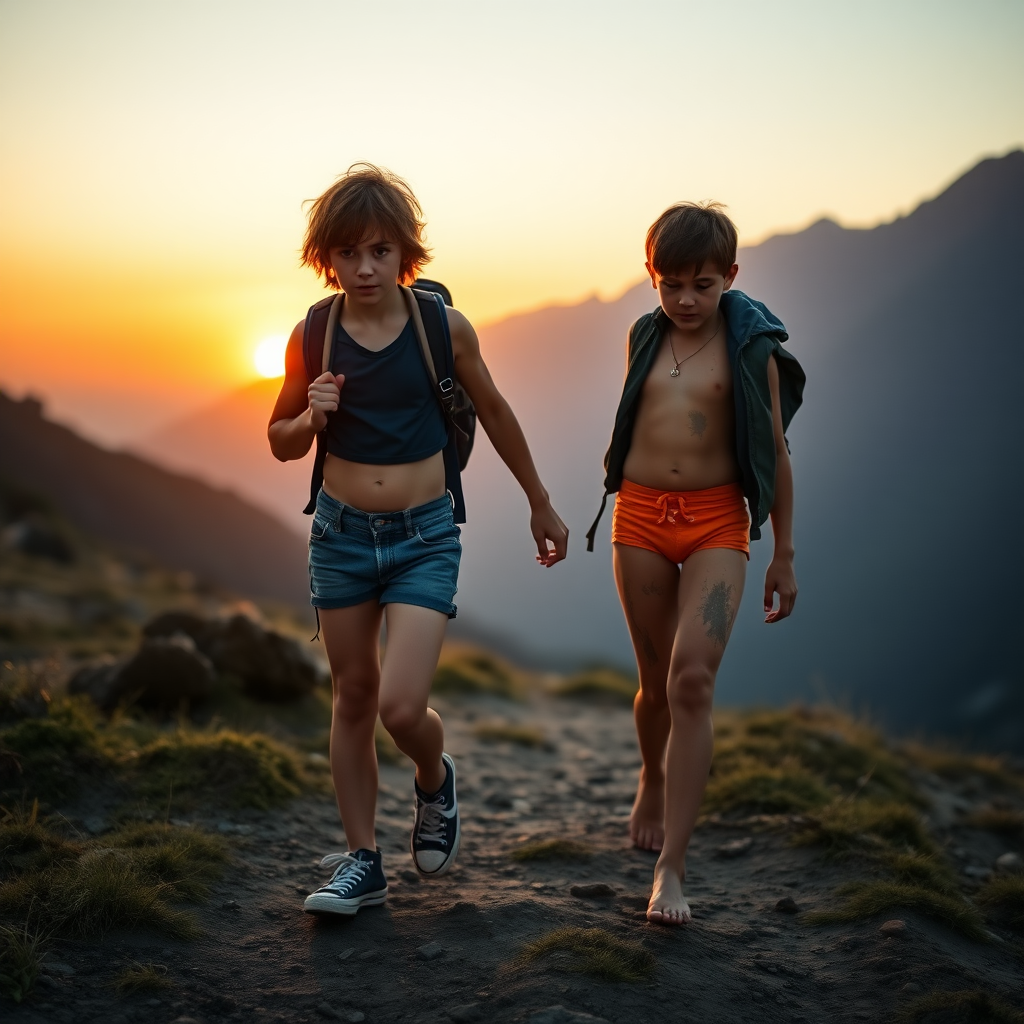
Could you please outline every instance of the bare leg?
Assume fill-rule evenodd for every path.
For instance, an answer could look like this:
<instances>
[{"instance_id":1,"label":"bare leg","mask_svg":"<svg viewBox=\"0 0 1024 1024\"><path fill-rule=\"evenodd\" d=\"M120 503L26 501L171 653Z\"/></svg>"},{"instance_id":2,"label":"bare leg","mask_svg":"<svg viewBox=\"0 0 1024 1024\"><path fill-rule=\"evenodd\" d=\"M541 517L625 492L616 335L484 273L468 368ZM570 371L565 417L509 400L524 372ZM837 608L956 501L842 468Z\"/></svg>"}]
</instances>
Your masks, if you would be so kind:
<instances>
[{"instance_id":1,"label":"bare leg","mask_svg":"<svg viewBox=\"0 0 1024 1024\"><path fill-rule=\"evenodd\" d=\"M613 568L620 598L626 617L638 665L640 688L634 702L634 714L642 760L638 789L630 819L630 833L636 847L657 851L662 849L664 834L664 760L671 722L666 692L666 686L677 619L679 568L660 555L645 549L613 544Z\"/></svg>"},{"instance_id":2,"label":"bare leg","mask_svg":"<svg viewBox=\"0 0 1024 1024\"><path fill-rule=\"evenodd\" d=\"M696 820L710 769L713 751L712 702L715 679L741 598L746 570L746 557L742 552L726 549L709 549L696 552L683 564L679 584L679 618L668 676L667 692L671 721L666 760L666 789L665 842L655 869L653 891L647 915L652 922L675 925L688 923L691 914L682 891L686 853Z\"/></svg>"},{"instance_id":3,"label":"bare leg","mask_svg":"<svg viewBox=\"0 0 1024 1024\"><path fill-rule=\"evenodd\" d=\"M376 850L374 823L378 781L378 770L374 740L374 731L378 710L378 690L380 679L379 640L382 611L376 600L348 608L320 610L321 627L333 680L333 707L330 746L330 766L340 815L350 850L364 849Z\"/></svg>"},{"instance_id":4,"label":"bare leg","mask_svg":"<svg viewBox=\"0 0 1024 1024\"><path fill-rule=\"evenodd\" d=\"M446 773L441 757L444 740L443 726L438 714L426 706L447 623L446 615L431 609L403 604L391 604L386 607L387 639L380 685L380 714L382 722L399 748L415 762L417 783L425 793L434 793L444 784Z\"/></svg>"}]
</instances>

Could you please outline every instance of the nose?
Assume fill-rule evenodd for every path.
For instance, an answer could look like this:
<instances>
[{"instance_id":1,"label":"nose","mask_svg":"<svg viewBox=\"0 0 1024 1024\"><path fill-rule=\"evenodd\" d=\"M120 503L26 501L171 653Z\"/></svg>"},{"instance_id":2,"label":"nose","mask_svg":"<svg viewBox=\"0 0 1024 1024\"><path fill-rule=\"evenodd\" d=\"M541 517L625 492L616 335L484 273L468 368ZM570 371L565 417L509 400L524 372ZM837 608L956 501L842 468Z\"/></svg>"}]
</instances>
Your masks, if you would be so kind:
<instances>
[{"instance_id":1,"label":"nose","mask_svg":"<svg viewBox=\"0 0 1024 1024\"><path fill-rule=\"evenodd\" d=\"M373 264L371 254L363 254L360 258L358 270L359 276L364 277L370 276L373 272Z\"/></svg>"}]
</instances>

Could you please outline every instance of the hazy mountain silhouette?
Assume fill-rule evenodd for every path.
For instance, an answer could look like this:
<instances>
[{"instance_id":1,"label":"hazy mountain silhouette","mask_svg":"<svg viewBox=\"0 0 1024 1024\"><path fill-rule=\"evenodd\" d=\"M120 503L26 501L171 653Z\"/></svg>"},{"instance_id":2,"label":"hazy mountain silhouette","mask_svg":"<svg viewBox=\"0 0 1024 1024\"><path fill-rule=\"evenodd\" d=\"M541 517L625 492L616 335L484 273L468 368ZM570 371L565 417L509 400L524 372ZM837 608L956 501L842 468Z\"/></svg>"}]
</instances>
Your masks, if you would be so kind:
<instances>
[{"instance_id":1,"label":"hazy mountain silhouette","mask_svg":"<svg viewBox=\"0 0 1024 1024\"><path fill-rule=\"evenodd\" d=\"M89 443L67 428L44 419L41 403L31 399L15 401L0 391L0 476L45 496L77 527L124 550L142 552L171 570L191 570L200 581L253 597L277 599L297 606L308 603L308 580L303 540L272 517L227 492L154 466L133 455L108 451Z\"/></svg>"},{"instance_id":2,"label":"hazy mountain silhouette","mask_svg":"<svg viewBox=\"0 0 1024 1024\"><path fill-rule=\"evenodd\" d=\"M790 347L808 371L806 402L790 430L797 484L797 566L801 592L795 617L776 627L763 626L759 607L771 536L754 545L746 596L720 677L721 700L764 703L826 695L871 708L899 728L921 727L974 734L993 744L1024 746L1023 559L1015 540L1015 513L1022 508L1020 387L1024 381L1024 333L1017 310L1024 271L1024 152L981 163L905 218L868 230L845 229L828 220L740 251L738 287L765 301L790 327ZM648 282L611 302L597 300L518 315L479 331L488 366L522 421L544 479L571 531L571 558L549 572L533 565L526 501L481 434L465 479L470 521L464 529L465 555L458 602L474 618L561 662L573 658L632 660L611 577L606 514L595 555L585 555L582 538L601 498L601 465L622 380L625 332L630 322L657 302ZM266 451L265 425L276 383L253 387L147 441L145 450L238 486L294 522L305 499L306 467L280 467ZM240 466L265 466L240 481ZM225 416L237 421L235 433L220 429Z\"/></svg>"}]
</instances>

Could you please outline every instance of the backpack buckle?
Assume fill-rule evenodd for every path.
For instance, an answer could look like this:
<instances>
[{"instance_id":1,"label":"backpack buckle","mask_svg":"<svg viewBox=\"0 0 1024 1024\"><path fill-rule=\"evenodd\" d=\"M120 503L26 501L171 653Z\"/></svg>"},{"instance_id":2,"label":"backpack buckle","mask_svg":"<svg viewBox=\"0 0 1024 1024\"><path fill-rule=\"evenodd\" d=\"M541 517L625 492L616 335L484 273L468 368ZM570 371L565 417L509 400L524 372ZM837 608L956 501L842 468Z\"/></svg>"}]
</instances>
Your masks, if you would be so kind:
<instances>
[{"instance_id":1,"label":"backpack buckle","mask_svg":"<svg viewBox=\"0 0 1024 1024\"><path fill-rule=\"evenodd\" d=\"M453 390L454 386L454 381L450 377L438 382L438 387L443 394L447 394Z\"/></svg>"}]
</instances>

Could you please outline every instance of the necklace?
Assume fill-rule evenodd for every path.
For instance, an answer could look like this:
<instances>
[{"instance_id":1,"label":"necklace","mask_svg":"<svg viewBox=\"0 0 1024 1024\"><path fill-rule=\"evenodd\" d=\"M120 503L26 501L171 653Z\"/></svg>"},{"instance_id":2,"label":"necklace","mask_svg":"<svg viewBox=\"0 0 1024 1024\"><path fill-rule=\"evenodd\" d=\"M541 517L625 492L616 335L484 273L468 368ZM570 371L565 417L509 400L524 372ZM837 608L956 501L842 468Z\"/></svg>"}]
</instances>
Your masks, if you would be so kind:
<instances>
[{"instance_id":1,"label":"necklace","mask_svg":"<svg viewBox=\"0 0 1024 1024\"><path fill-rule=\"evenodd\" d=\"M694 352L680 360L676 358L671 332L668 337L671 353L675 364L673 369L669 372L671 377L676 377L680 376L680 372L679 368L683 363L697 355L715 338L721 329L722 324L722 320L720 319L719 325L709 339L705 342Z\"/></svg>"}]
</instances>

